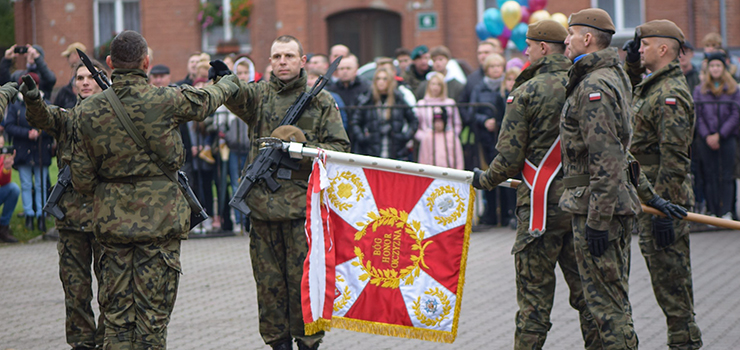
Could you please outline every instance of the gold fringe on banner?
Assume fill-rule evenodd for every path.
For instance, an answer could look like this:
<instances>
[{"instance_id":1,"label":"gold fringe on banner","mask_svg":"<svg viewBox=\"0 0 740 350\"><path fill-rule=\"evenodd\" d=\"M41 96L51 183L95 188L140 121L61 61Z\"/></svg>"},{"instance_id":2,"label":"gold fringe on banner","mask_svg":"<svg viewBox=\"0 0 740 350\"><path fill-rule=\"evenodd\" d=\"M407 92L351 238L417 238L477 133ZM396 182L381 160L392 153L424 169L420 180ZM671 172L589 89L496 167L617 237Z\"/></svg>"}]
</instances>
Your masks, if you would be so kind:
<instances>
[{"instance_id":1,"label":"gold fringe on banner","mask_svg":"<svg viewBox=\"0 0 740 350\"><path fill-rule=\"evenodd\" d=\"M332 318L332 327L365 333L422 340L449 343L453 343L455 339L456 335L451 332L427 329L415 327L397 325L361 320L346 318L336 316Z\"/></svg>"},{"instance_id":2,"label":"gold fringe on banner","mask_svg":"<svg viewBox=\"0 0 740 350\"><path fill-rule=\"evenodd\" d=\"M315 321L304 325L305 335L309 336L317 333L321 331L331 331L332 321L322 318Z\"/></svg>"}]
</instances>

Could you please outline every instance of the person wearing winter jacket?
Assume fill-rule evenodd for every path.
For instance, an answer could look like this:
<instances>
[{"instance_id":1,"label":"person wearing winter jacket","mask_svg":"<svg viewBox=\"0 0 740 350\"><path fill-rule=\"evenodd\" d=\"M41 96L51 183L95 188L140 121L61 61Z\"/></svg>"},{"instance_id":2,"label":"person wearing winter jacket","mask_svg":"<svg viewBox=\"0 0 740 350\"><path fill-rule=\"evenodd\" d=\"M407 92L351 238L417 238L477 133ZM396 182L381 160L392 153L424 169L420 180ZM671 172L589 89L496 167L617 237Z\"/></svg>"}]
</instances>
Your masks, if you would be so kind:
<instances>
[{"instance_id":1,"label":"person wearing winter jacket","mask_svg":"<svg viewBox=\"0 0 740 350\"><path fill-rule=\"evenodd\" d=\"M424 98L417 103L416 114L419 121L419 127L414 137L419 143L419 152L418 159L419 163L459 169L464 169L464 160L459 135L462 125L459 113L454 100L448 97L444 77L441 73L434 73L429 78Z\"/></svg>"}]
</instances>

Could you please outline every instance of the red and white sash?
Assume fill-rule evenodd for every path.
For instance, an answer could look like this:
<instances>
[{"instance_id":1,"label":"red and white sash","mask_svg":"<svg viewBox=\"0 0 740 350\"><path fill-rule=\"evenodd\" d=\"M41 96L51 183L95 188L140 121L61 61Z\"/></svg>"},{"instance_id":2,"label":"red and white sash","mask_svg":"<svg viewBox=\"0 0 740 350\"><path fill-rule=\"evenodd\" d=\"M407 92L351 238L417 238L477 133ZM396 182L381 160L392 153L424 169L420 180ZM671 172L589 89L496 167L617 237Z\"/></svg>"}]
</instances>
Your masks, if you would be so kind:
<instances>
[{"instance_id":1,"label":"red and white sash","mask_svg":"<svg viewBox=\"0 0 740 350\"><path fill-rule=\"evenodd\" d=\"M551 183L554 179L562 166L561 159L561 152L560 137L559 135L542 160L538 168L528 160L525 160L525 165L522 173L524 181L531 191L530 198L531 204L531 209L529 229L529 233L536 237L540 236L544 233L546 224L548 191Z\"/></svg>"}]
</instances>

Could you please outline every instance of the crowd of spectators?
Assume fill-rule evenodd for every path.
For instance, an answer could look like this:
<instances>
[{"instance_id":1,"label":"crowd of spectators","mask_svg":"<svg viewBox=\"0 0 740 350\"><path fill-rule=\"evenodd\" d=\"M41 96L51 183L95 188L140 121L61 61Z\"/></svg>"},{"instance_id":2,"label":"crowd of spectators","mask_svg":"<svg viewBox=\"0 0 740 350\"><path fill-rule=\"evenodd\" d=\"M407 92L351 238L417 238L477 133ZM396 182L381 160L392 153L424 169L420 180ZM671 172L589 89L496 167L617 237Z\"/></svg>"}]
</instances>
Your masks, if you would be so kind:
<instances>
[{"instance_id":1,"label":"crowd of spectators","mask_svg":"<svg viewBox=\"0 0 740 350\"><path fill-rule=\"evenodd\" d=\"M331 93L341 111L343 123L352 142L352 152L459 169L486 168L496 155L497 137L506 106L505 102L519 74L529 64L516 56L506 61L501 43L495 39L488 39L477 45L477 68L458 58L446 47L420 45L412 49L398 48L392 57L376 57L371 81L358 74L362 62L344 45L333 45L327 54L309 53L305 66L309 87L328 70L329 64L340 56L344 57L325 89ZM725 218L737 218L736 199L740 182L740 144L737 140L740 129L740 98L738 61L721 46L721 36L711 33L702 41L705 58L698 64L693 63L694 49L688 42L679 60L696 103L696 122L692 162L697 211ZM250 144L248 127L223 107L205 121L180 126L184 147L190 149L184 169L211 218L196 228L196 232L220 230L230 231L247 228L250 222L238 213L232 213L227 203L238 184L240 170L246 165ZM51 136L30 127L25 119L23 100L19 98L7 111L1 126L8 140L17 150L11 166L19 172L21 197L27 228L46 230L41 209L50 186L48 170L55 149ZM0 63L0 84L19 80L22 75L29 74L36 80L45 99L65 108L74 107L78 96L72 76L54 91L58 79L45 63L43 49L37 45L15 45L6 51ZM149 73L150 84L157 86L190 84L197 87L208 84L209 54L197 52L184 59L188 74L177 82L171 83L170 67L155 63ZM483 194L484 209L479 223L490 225L514 225L515 194L511 189L497 189ZM271 78L270 69L261 74L247 54L232 54L222 58L240 79L248 82ZM79 63L75 49L86 50L83 44L73 43L62 54L72 67ZM5 213L0 220L0 238L4 237Z\"/></svg>"}]
</instances>

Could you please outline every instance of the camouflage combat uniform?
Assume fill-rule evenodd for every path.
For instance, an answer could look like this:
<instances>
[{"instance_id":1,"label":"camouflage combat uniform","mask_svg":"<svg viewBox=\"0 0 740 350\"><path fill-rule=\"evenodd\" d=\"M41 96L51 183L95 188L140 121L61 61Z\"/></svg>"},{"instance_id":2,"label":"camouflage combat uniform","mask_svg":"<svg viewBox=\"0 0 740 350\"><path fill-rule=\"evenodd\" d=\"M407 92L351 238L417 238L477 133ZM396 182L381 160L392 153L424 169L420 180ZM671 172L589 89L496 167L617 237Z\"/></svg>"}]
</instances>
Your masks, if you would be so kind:
<instances>
[{"instance_id":1,"label":"camouflage combat uniform","mask_svg":"<svg viewBox=\"0 0 740 350\"><path fill-rule=\"evenodd\" d=\"M563 191L562 174L560 170L549 187L546 226L543 236L536 237L528 232L531 211L530 204L531 190L523 184L517 188L517 236L512 252L515 258L518 308L516 318L515 349L541 349L551 328L550 315L552 309L556 282L555 267L559 264L570 290L570 304L579 311L582 333L587 349L600 344L596 327L586 305L574 253L570 213L564 212L557 205ZM552 54L543 57L533 63L520 74L509 97L497 145L498 154L484 174L480 178L481 185L487 189L492 189L500 183L522 171L526 159L536 165L540 164L559 134L559 116L556 112L561 110L565 100L565 86L567 82L567 72L572 62L562 54Z\"/></svg>"},{"instance_id":2,"label":"camouflage combat uniform","mask_svg":"<svg viewBox=\"0 0 740 350\"><path fill-rule=\"evenodd\" d=\"M145 152L139 148L119 122L104 94L97 94L88 98L74 110L78 113L71 165L74 188L84 194L93 196L93 230L102 247L100 302L105 305L105 349L119 350L140 349L165 349L167 326L176 299L180 270L180 241L188 237L190 208L177 184L169 180ZM111 89L119 96L124 107L150 147L170 170L175 171L183 165L185 157L178 125L191 120L202 121L237 90L235 75L224 77L218 84L202 89L183 86L179 88L165 87L160 88L149 85L144 71L137 69L114 69Z\"/></svg>"},{"instance_id":3,"label":"camouflage combat uniform","mask_svg":"<svg viewBox=\"0 0 740 350\"><path fill-rule=\"evenodd\" d=\"M646 70L638 63L626 64L627 72L635 84L633 100L634 130L630 151L640 163L642 171L661 197L689 209L695 204L690 175L690 162L689 150L692 140L695 121L693 98L678 62L674 61L653 73L640 83L640 76ZM673 220L676 242L662 249L655 243L652 226L652 215L643 212L637 217L640 229L639 242L640 248L650 272L653 289L657 300L667 318L668 344L672 349L697 349L702 346L701 333L694 317L693 296L690 256L689 223L684 220Z\"/></svg>"},{"instance_id":4,"label":"camouflage combat uniform","mask_svg":"<svg viewBox=\"0 0 740 350\"><path fill-rule=\"evenodd\" d=\"M19 92L15 88L11 86L11 83L5 83L0 89L0 121L5 115L5 111L11 100Z\"/></svg>"},{"instance_id":5,"label":"camouflage combat uniform","mask_svg":"<svg viewBox=\"0 0 740 350\"><path fill-rule=\"evenodd\" d=\"M69 187L62 195L58 204L65 216L63 220L56 220L59 236L58 248L60 277L65 295L66 320L65 324L67 343L73 347L84 347L93 348L102 346L104 329L102 311L105 307L101 303L97 327L91 304L93 297L91 263L97 280L101 281L99 264L101 249L93 234L92 219L93 200L91 196L83 195ZM57 142L57 165L60 170L71 161L72 154L72 139L75 114L73 110L69 110L55 106L47 106L42 98L26 100L26 116L30 125L45 131L54 137Z\"/></svg>"},{"instance_id":6,"label":"camouflage combat uniform","mask_svg":"<svg viewBox=\"0 0 740 350\"><path fill-rule=\"evenodd\" d=\"M247 198L247 204L251 210L252 228L250 235L250 253L257 290L259 314L259 329L265 343L272 345L294 338L301 340L306 346L313 347L324 334L305 336L302 314L300 284L303 271L303 265L308 249L304 228L306 204L307 181L311 163L305 158L301 163L301 170L293 172L292 180L275 179L282 186L273 194L262 181L252 189ZM225 104L232 112L248 124L252 143L250 150L250 159L254 160L259 152L258 138L269 136L279 125L287 110L301 93L308 90L305 69L298 78L286 84L273 74L270 80L257 83L240 83L240 93ZM305 132L308 145L336 151L349 151L349 141L342 123L340 114L332 97L328 92L322 91L309 105L296 125Z\"/></svg>"},{"instance_id":7,"label":"camouflage combat uniform","mask_svg":"<svg viewBox=\"0 0 740 350\"><path fill-rule=\"evenodd\" d=\"M626 74L620 65L619 57L615 48L607 48L581 57L568 71L567 99L562 111L560 126L564 180L565 189L560 200L560 208L573 214L573 229L576 257L586 300L590 311L599 329L602 345L606 349L632 349L637 347L638 340L633 326L631 305L628 298L628 288L631 234L635 225L635 215L641 211L635 188L630 182L627 170L627 151L632 133L631 86ZM595 230L608 231L609 246L602 256L594 257L589 250L586 238L586 226Z\"/></svg>"}]
</instances>

